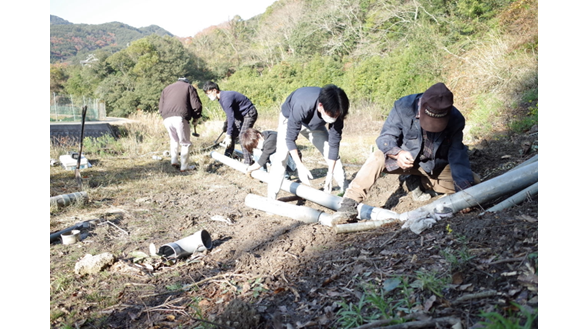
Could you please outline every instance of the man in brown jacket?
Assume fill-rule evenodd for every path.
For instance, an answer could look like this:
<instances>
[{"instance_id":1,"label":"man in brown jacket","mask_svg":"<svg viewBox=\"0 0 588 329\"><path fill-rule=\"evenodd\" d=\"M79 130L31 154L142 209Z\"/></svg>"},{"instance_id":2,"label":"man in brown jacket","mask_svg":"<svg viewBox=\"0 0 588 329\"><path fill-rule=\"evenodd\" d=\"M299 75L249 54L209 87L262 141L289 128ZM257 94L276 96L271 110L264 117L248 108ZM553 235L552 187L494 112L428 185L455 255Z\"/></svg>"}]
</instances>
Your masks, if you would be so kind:
<instances>
[{"instance_id":1,"label":"man in brown jacket","mask_svg":"<svg viewBox=\"0 0 588 329\"><path fill-rule=\"evenodd\" d=\"M188 165L189 154L192 144L190 140L190 126L189 122L191 119L195 129L197 121L201 116L202 112L202 104L195 88L191 85L189 80L185 78L179 78L176 82L165 87L162 92L159 104L159 112L163 118L163 122L170 136L170 143L171 165L179 168L181 172L196 168ZM181 146L180 159L181 165L178 161L178 146Z\"/></svg>"}]
</instances>

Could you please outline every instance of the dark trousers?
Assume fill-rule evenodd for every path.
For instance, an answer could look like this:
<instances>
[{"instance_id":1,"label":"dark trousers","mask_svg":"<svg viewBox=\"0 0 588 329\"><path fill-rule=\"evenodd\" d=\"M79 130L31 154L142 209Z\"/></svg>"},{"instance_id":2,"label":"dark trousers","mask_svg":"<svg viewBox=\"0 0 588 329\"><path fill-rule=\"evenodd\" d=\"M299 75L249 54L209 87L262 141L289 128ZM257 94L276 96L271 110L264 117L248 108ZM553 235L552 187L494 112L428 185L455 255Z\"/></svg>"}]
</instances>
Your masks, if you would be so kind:
<instances>
[{"instance_id":1,"label":"dark trousers","mask_svg":"<svg viewBox=\"0 0 588 329\"><path fill-rule=\"evenodd\" d=\"M227 147L225 151L225 155L230 157L234 151L236 138L238 135L240 142L246 129L253 127L258 117L258 113L255 107L252 107L243 118L243 120L235 119L234 124L232 135L232 143ZM241 145L243 155L244 163L248 165L252 164L253 162L251 154Z\"/></svg>"}]
</instances>

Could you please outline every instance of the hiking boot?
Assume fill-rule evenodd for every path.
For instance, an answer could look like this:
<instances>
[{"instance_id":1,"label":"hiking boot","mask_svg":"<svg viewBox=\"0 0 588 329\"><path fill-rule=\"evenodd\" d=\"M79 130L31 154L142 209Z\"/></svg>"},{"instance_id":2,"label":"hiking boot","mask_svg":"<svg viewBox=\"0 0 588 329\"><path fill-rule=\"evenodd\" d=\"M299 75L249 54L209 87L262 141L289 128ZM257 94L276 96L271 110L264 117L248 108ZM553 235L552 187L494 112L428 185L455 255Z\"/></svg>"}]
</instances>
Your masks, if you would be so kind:
<instances>
[{"instance_id":1,"label":"hiking boot","mask_svg":"<svg viewBox=\"0 0 588 329\"><path fill-rule=\"evenodd\" d=\"M420 177L415 175L410 175L406 180L406 187L411 195L413 200L419 202L421 202L426 201L431 199L431 195L424 193L421 187L420 181Z\"/></svg>"},{"instance_id":2,"label":"hiking boot","mask_svg":"<svg viewBox=\"0 0 588 329\"><path fill-rule=\"evenodd\" d=\"M340 208L337 211L332 217L332 225L343 224L351 222L357 221L358 214L357 207L360 204L354 200L349 198L343 197Z\"/></svg>"}]
</instances>

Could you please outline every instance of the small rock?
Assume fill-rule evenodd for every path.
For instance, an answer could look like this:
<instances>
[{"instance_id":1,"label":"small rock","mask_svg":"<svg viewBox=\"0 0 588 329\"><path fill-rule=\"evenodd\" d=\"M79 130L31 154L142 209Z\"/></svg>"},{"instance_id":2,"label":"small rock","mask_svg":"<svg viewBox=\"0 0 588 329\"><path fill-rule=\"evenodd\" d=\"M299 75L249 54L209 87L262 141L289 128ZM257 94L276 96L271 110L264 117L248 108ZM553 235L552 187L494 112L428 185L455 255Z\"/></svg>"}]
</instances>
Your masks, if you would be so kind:
<instances>
[{"instance_id":1,"label":"small rock","mask_svg":"<svg viewBox=\"0 0 588 329\"><path fill-rule=\"evenodd\" d=\"M107 252L94 256L87 254L81 260L76 263L75 268L75 273L80 275L97 273L101 271L105 268L113 264L115 260L115 258L113 254Z\"/></svg>"}]
</instances>

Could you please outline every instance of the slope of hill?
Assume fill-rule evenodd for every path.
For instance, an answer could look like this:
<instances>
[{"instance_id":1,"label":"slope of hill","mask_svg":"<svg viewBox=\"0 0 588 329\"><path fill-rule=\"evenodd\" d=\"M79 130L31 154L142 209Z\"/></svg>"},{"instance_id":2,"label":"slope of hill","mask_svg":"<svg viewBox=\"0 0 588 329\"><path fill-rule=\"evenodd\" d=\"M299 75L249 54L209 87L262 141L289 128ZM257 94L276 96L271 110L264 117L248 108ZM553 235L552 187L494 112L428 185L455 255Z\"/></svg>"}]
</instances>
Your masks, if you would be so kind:
<instances>
[{"instance_id":1,"label":"slope of hill","mask_svg":"<svg viewBox=\"0 0 588 329\"><path fill-rule=\"evenodd\" d=\"M66 20L54 15L50 15L50 25L68 24L74 24Z\"/></svg>"},{"instance_id":2,"label":"slope of hill","mask_svg":"<svg viewBox=\"0 0 588 329\"><path fill-rule=\"evenodd\" d=\"M147 36L153 34L173 36L172 34L158 26L154 25L140 28L136 28L120 22L113 22L95 25L89 24L74 24L57 16L51 15L50 20L50 63L73 61L84 59L89 53L98 49L103 49L113 53L123 48L133 41Z\"/></svg>"}]
</instances>

